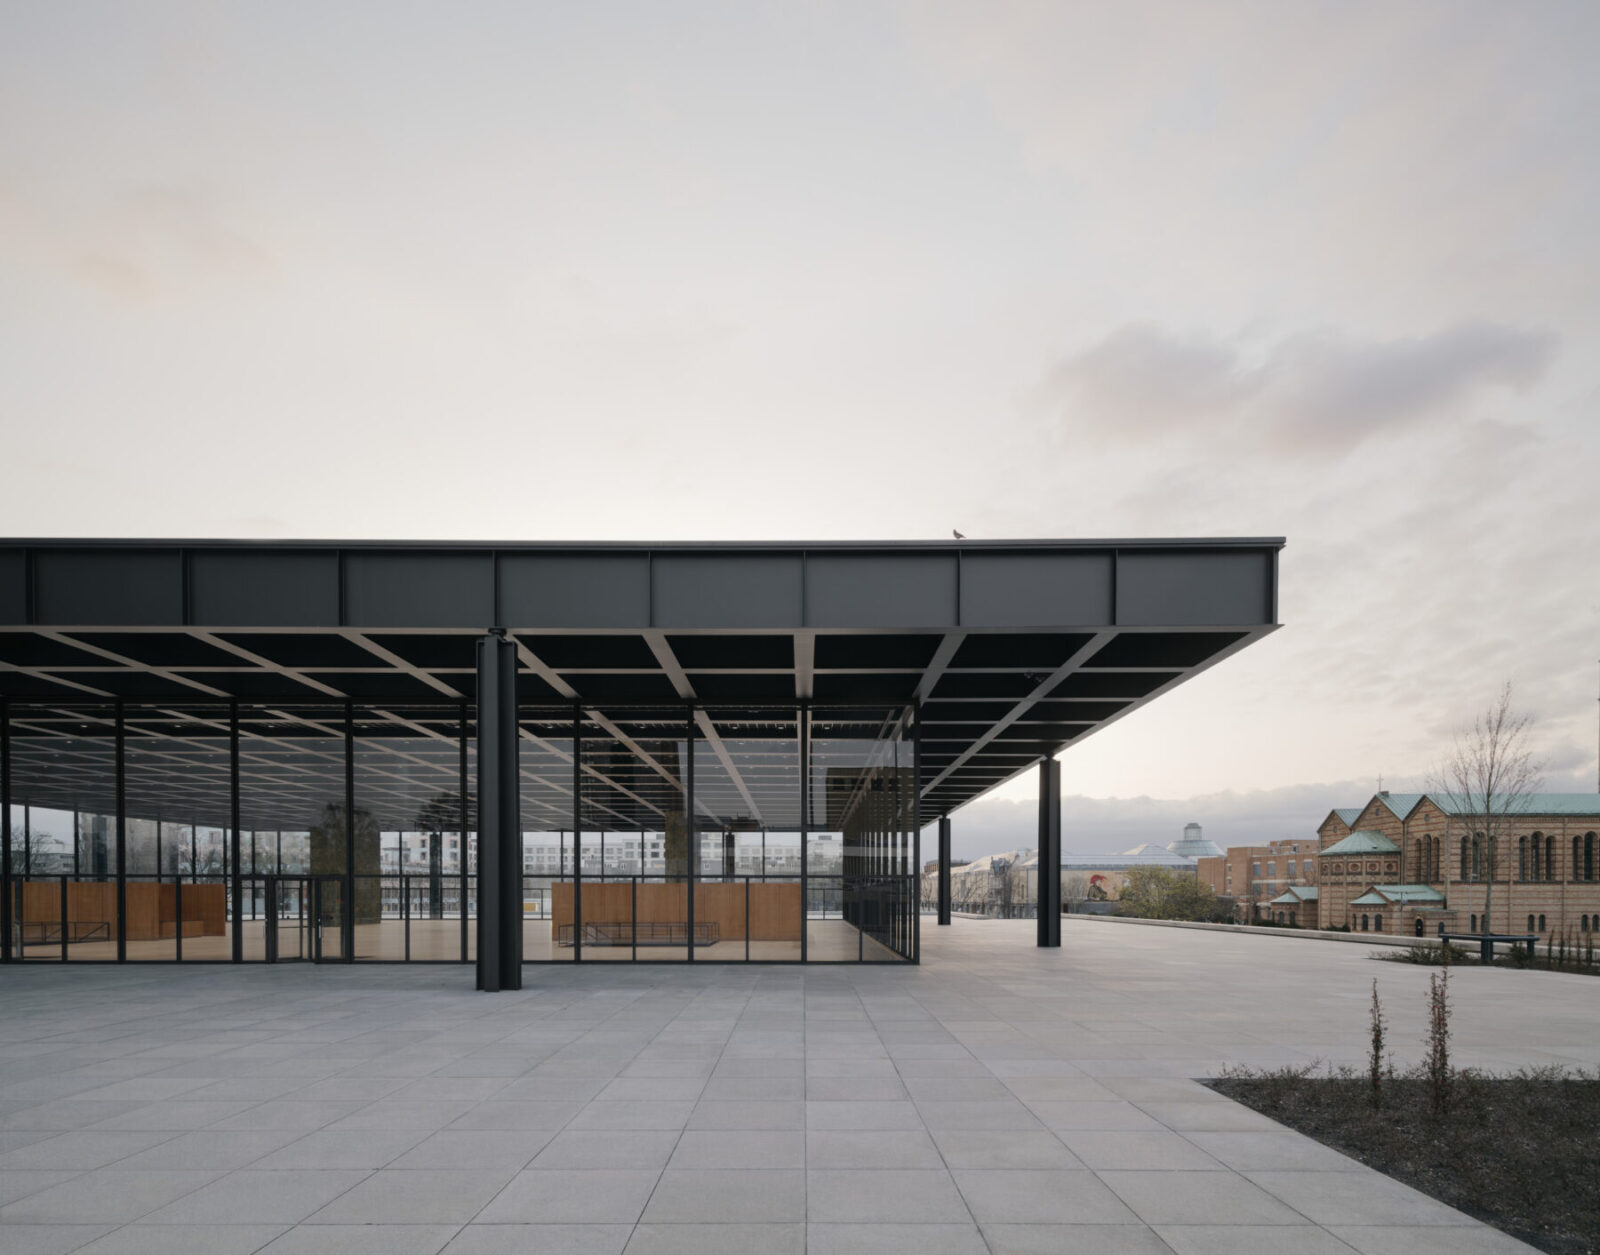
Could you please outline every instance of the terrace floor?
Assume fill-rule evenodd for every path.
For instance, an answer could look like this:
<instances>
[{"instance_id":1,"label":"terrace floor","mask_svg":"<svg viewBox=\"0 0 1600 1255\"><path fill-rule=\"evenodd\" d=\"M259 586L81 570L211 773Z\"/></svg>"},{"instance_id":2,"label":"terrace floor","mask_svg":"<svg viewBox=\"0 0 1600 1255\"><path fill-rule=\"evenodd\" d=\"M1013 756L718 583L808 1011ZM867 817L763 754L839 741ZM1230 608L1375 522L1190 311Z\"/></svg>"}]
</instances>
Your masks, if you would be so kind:
<instances>
[{"instance_id":1,"label":"terrace floor","mask_svg":"<svg viewBox=\"0 0 1600 1255\"><path fill-rule=\"evenodd\" d=\"M485 1254L494 1252L962 1255L1089 1251L1127 1255L1277 1252L1460 1255L1529 1249L1195 1084L1227 1064L1362 1060L1372 978L1379 980L1400 1065L1420 1054L1428 969L1369 962L1364 945L1148 927L1067 918L1059 952L1034 949L1032 922L962 920L945 930L924 919L922 967L598 966L529 968L521 994L478 995L465 967L15 966L0 970L0 1248L10 1255L86 1252ZM1461 968L1453 980L1458 1062L1491 1067L1600 1064L1600 1006L1582 976Z\"/></svg>"}]
</instances>

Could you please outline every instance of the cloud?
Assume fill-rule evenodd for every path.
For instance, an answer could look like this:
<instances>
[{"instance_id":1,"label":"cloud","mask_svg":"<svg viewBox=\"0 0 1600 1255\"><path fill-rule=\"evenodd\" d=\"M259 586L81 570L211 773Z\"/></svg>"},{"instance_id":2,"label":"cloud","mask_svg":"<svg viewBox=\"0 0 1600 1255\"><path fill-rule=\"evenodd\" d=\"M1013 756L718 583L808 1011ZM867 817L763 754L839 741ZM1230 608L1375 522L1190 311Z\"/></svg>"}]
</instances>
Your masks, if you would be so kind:
<instances>
[{"instance_id":1,"label":"cloud","mask_svg":"<svg viewBox=\"0 0 1600 1255\"><path fill-rule=\"evenodd\" d=\"M1346 453L1372 438L1471 409L1495 389L1525 392L1543 377L1557 354L1557 337L1550 332L1478 320L1460 322L1424 336L1368 341L1339 332L1307 332L1285 337L1261 350L1201 332L1179 333L1150 322L1129 323L1064 361L1048 376L1041 393L1073 428L1126 439L1184 431L1204 420L1208 436L1229 422L1285 451Z\"/></svg>"},{"instance_id":2,"label":"cloud","mask_svg":"<svg viewBox=\"0 0 1600 1255\"><path fill-rule=\"evenodd\" d=\"M1557 339L1551 332L1517 328L1486 321L1462 322L1426 336L1364 342L1339 334L1306 334L1281 343L1262 370L1265 396L1262 402L1277 438L1303 447L1347 450L1372 435L1423 421L1456 407L1470 405L1477 396L1498 387L1524 393L1543 376L1556 355Z\"/></svg>"},{"instance_id":3,"label":"cloud","mask_svg":"<svg viewBox=\"0 0 1600 1255\"><path fill-rule=\"evenodd\" d=\"M1235 411L1260 384L1242 369L1236 347L1204 333L1178 334L1148 321L1128 324L1057 367L1046 384L1045 392L1130 436Z\"/></svg>"}]
</instances>

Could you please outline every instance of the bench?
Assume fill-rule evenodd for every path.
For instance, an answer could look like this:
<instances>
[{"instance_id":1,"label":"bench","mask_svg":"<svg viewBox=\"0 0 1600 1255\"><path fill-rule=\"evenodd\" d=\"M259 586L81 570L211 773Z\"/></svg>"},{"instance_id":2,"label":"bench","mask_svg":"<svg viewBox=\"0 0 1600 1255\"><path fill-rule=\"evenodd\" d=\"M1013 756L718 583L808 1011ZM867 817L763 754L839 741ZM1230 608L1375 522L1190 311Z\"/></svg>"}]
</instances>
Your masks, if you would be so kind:
<instances>
[{"instance_id":1,"label":"bench","mask_svg":"<svg viewBox=\"0 0 1600 1255\"><path fill-rule=\"evenodd\" d=\"M1439 935L1442 941L1477 942L1480 948L1480 962L1485 965L1492 964L1495 945L1500 943L1523 944L1531 951L1537 943L1538 938L1536 934L1443 933Z\"/></svg>"}]
</instances>

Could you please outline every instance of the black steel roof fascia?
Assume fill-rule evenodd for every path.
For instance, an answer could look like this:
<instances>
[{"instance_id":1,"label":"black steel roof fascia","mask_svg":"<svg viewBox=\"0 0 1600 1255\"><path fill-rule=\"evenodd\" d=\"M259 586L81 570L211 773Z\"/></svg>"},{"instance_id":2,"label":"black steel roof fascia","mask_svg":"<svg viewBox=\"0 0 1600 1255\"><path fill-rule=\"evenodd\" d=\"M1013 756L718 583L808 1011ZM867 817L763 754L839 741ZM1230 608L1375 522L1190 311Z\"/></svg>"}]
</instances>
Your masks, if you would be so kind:
<instances>
[{"instance_id":1,"label":"black steel roof fascia","mask_svg":"<svg viewBox=\"0 0 1600 1255\"><path fill-rule=\"evenodd\" d=\"M1187 549L1284 548L1285 537L1203 537L1120 539L1069 539L1025 538L951 541L933 540L764 541L758 540L640 541L548 541L247 539L101 538L0 538L0 549L47 548L221 550L289 549L294 550L414 550L476 552L738 552L801 553L807 551L886 552L917 550L955 553L974 550L1027 550L1090 551L1120 549Z\"/></svg>"}]
</instances>

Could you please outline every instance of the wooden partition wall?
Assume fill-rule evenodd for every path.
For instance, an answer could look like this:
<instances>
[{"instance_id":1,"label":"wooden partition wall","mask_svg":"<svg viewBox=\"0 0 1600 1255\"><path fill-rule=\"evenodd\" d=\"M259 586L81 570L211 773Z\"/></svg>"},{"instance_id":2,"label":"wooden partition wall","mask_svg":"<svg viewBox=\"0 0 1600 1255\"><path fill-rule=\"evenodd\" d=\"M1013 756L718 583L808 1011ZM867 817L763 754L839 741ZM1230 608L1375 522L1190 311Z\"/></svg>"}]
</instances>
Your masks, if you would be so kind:
<instances>
[{"instance_id":1,"label":"wooden partition wall","mask_svg":"<svg viewBox=\"0 0 1600 1255\"><path fill-rule=\"evenodd\" d=\"M221 884L184 884L182 891L182 920L178 920L178 892L175 884L131 881L126 885L126 939L134 942L174 938L180 930L185 937L225 935L226 929L226 887ZM69 925L107 925L109 939L116 936L117 899L115 882L68 882L65 915ZM62 913L60 881L28 881L23 883L19 924L60 924Z\"/></svg>"},{"instance_id":2,"label":"wooden partition wall","mask_svg":"<svg viewBox=\"0 0 1600 1255\"><path fill-rule=\"evenodd\" d=\"M636 917L632 882L585 881L582 890L584 920L599 924L627 923L635 919L639 925L658 923L688 924L687 884L680 882L658 883L638 883ZM803 928L800 883L752 881L748 883L748 937L756 941L799 941ZM746 881L695 883L695 920L697 924L716 923L720 941L746 940ZM552 885L552 938L559 938L563 928L573 923L573 885L569 880Z\"/></svg>"}]
</instances>

